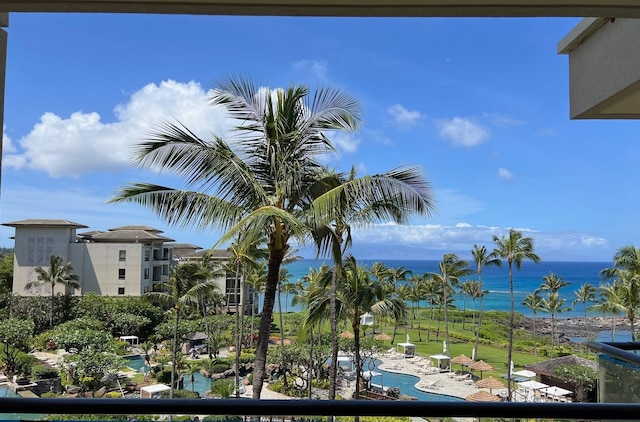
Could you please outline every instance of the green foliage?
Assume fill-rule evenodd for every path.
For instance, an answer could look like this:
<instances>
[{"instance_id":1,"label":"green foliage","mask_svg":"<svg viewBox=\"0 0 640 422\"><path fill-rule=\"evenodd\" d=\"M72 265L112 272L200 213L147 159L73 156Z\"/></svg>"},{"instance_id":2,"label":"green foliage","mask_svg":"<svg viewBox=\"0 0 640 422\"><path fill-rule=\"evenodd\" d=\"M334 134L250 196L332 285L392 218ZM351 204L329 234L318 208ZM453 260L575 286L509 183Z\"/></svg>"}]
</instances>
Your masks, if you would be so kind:
<instances>
[{"instance_id":1,"label":"green foliage","mask_svg":"<svg viewBox=\"0 0 640 422\"><path fill-rule=\"evenodd\" d=\"M0 256L0 294L11 294L12 290L13 280L13 271L14 253L3 253Z\"/></svg>"},{"instance_id":2,"label":"green foliage","mask_svg":"<svg viewBox=\"0 0 640 422\"><path fill-rule=\"evenodd\" d=\"M63 361L63 367L70 375L74 384L81 386L83 390L95 391L102 387L108 387L114 384L119 369L126 365L125 359L114 354L102 351L90 347L81 350L76 354L66 354Z\"/></svg>"},{"instance_id":3,"label":"green foliage","mask_svg":"<svg viewBox=\"0 0 640 422\"><path fill-rule=\"evenodd\" d=\"M52 338L58 347L63 348L68 351L72 349L82 350L89 348L93 348L100 351L114 351L114 340L109 333L93 330L76 330L64 332L56 331L56 334Z\"/></svg>"},{"instance_id":4,"label":"green foliage","mask_svg":"<svg viewBox=\"0 0 640 422\"><path fill-rule=\"evenodd\" d=\"M17 370L16 363L17 355L26 351L27 347L35 328L34 322L30 319L13 318L0 322L0 343L2 343L2 348L3 358L10 372Z\"/></svg>"},{"instance_id":5,"label":"green foliage","mask_svg":"<svg viewBox=\"0 0 640 422\"><path fill-rule=\"evenodd\" d=\"M163 369L156 374L156 378L159 383L170 384L171 382L171 370L172 369L168 368L167 369Z\"/></svg>"},{"instance_id":6,"label":"green foliage","mask_svg":"<svg viewBox=\"0 0 640 422\"><path fill-rule=\"evenodd\" d=\"M218 362L214 364L213 364L211 368L211 372L215 374L223 373L231 368L231 364L230 366L227 362Z\"/></svg>"},{"instance_id":7,"label":"green foliage","mask_svg":"<svg viewBox=\"0 0 640 422\"><path fill-rule=\"evenodd\" d=\"M31 378L35 380L55 378L59 376L58 370L47 366L42 364L37 364L32 367L31 372Z\"/></svg>"},{"instance_id":8,"label":"green foliage","mask_svg":"<svg viewBox=\"0 0 640 422\"><path fill-rule=\"evenodd\" d=\"M411 418L407 417L360 417L360 422L410 422ZM349 417L338 416L340 417L336 417L336 421L341 422L351 422L353 418Z\"/></svg>"},{"instance_id":9,"label":"green foliage","mask_svg":"<svg viewBox=\"0 0 640 422\"><path fill-rule=\"evenodd\" d=\"M15 356L14 364L13 368L13 372L17 374L30 374L33 366L38 363L38 360L34 357L24 352L18 352Z\"/></svg>"},{"instance_id":10,"label":"green foliage","mask_svg":"<svg viewBox=\"0 0 640 422\"><path fill-rule=\"evenodd\" d=\"M597 371L590 367L578 365L558 365L554 370L554 376L565 382L572 384L576 386L581 385L587 392L596 389L598 376Z\"/></svg>"},{"instance_id":11,"label":"green foliage","mask_svg":"<svg viewBox=\"0 0 640 422\"><path fill-rule=\"evenodd\" d=\"M228 398L232 395L235 390L234 385L234 381L230 379L223 379L225 378L216 380L211 383L211 390L210 390L212 394L218 397L224 398Z\"/></svg>"},{"instance_id":12,"label":"green foliage","mask_svg":"<svg viewBox=\"0 0 640 422\"><path fill-rule=\"evenodd\" d=\"M139 315L131 313L123 313L114 315L111 322L111 331L116 335L139 335L142 328L150 325L151 321L149 318Z\"/></svg>"},{"instance_id":13,"label":"green foliage","mask_svg":"<svg viewBox=\"0 0 640 422\"><path fill-rule=\"evenodd\" d=\"M111 392L107 392L103 397L108 398L122 398L122 394L118 391L109 391Z\"/></svg>"}]
</instances>

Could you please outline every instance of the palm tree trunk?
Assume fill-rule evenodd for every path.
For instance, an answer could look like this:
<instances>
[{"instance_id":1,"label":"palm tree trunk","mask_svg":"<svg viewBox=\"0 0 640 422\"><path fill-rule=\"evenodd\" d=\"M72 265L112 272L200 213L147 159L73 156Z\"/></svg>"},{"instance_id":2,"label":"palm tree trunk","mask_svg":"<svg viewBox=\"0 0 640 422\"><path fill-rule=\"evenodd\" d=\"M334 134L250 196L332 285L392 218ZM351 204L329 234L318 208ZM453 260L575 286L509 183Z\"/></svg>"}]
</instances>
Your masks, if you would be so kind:
<instances>
[{"instance_id":1,"label":"palm tree trunk","mask_svg":"<svg viewBox=\"0 0 640 422\"><path fill-rule=\"evenodd\" d=\"M173 393L175 388L176 376L176 367L178 342L178 338L179 316L180 310L179 306L175 306L174 310L176 314L175 317L173 338L172 353L172 361L171 380L171 384L169 394L169 398L173 398Z\"/></svg>"},{"instance_id":2,"label":"palm tree trunk","mask_svg":"<svg viewBox=\"0 0 640 422\"><path fill-rule=\"evenodd\" d=\"M444 307L445 329L445 338L447 342L448 346L450 344L449 333L448 311L447 290L448 284L445 277L443 293L444 297Z\"/></svg>"},{"instance_id":3,"label":"palm tree trunk","mask_svg":"<svg viewBox=\"0 0 640 422\"><path fill-rule=\"evenodd\" d=\"M270 253L268 264L268 271L265 286L263 308L259 326L258 337L256 348L256 352L253 383L253 399L260 399L263 382L266 374L266 360L275 299L276 291L279 279L279 269L286 251L283 248Z\"/></svg>"},{"instance_id":4,"label":"palm tree trunk","mask_svg":"<svg viewBox=\"0 0 640 422\"><path fill-rule=\"evenodd\" d=\"M234 379L235 385L235 397L238 398L240 397L239 385L240 381L239 377L241 345L240 320L239 311L239 297L235 296L238 294L238 288L239 276L241 269L241 263L238 259L236 270L236 275L234 285L235 312L235 321L236 339L235 362L235 375Z\"/></svg>"},{"instance_id":5,"label":"palm tree trunk","mask_svg":"<svg viewBox=\"0 0 640 422\"><path fill-rule=\"evenodd\" d=\"M331 340L331 364L329 368L329 391L328 396L329 400L334 400L336 396L336 390L338 362L337 361L339 348L338 343L338 339L337 304L337 288L338 268L334 265L330 289L330 318Z\"/></svg>"},{"instance_id":6,"label":"palm tree trunk","mask_svg":"<svg viewBox=\"0 0 640 422\"><path fill-rule=\"evenodd\" d=\"M280 330L280 337L281 347L284 347L284 332L283 319L281 307L281 283L282 282L278 281L277 293L278 305L279 320Z\"/></svg>"},{"instance_id":7,"label":"palm tree trunk","mask_svg":"<svg viewBox=\"0 0 640 422\"><path fill-rule=\"evenodd\" d=\"M475 343L474 346L472 356L473 359L478 359L478 352L480 332L482 326L483 310L483 300L482 277L482 271L479 265L478 272L478 277L479 289L480 293L479 298L479 310L478 323L476 329Z\"/></svg>"},{"instance_id":8,"label":"palm tree trunk","mask_svg":"<svg viewBox=\"0 0 640 422\"><path fill-rule=\"evenodd\" d=\"M534 310L533 313L533 333L534 351L534 356L537 356L537 349L536 332L537 334L536 325L536 314Z\"/></svg>"},{"instance_id":9,"label":"palm tree trunk","mask_svg":"<svg viewBox=\"0 0 640 422\"><path fill-rule=\"evenodd\" d=\"M362 365L360 351L360 329L359 318L358 313L360 312L356 309L354 312L354 318L352 322L352 326L354 333L354 344L355 354L356 374L355 399L358 400L360 399L360 384L362 381Z\"/></svg>"},{"instance_id":10,"label":"palm tree trunk","mask_svg":"<svg viewBox=\"0 0 640 422\"><path fill-rule=\"evenodd\" d=\"M635 315L632 313L629 317L630 326L631 334L631 341L634 342L636 341L635 330Z\"/></svg>"},{"instance_id":11,"label":"palm tree trunk","mask_svg":"<svg viewBox=\"0 0 640 422\"><path fill-rule=\"evenodd\" d=\"M509 260L509 275L510 297L510 319L508 341L507 371L507 379L508 401L512 401L512 382L511 367L513 344L513 335L514 321L515 309L514 288L513 283L512 262L513 261Z\"/></svg>"},{"instance_id":12,"label":"palm tree trunk","mask_svg":"<svg viewBox=\"0 0 640 422\"><path fill-rule=\"evenodd\" d=\"M54 283L51 283L51 294L50 313L50 328L53 328L53 323L54 305L55 300L54 287Z\"/></svg>"}]
</instances>

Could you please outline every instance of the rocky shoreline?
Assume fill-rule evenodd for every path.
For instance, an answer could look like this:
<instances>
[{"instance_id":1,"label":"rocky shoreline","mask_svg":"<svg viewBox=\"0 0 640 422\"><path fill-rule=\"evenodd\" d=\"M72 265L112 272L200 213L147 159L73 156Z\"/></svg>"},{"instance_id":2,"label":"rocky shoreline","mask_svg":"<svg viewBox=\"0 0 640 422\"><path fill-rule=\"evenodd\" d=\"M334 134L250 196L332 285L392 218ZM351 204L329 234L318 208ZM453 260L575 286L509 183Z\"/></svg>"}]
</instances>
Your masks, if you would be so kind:
<instances>
[{"instance_id":1,"label":"rocky shoreline","mask_svg":"<svg viewBox=\"0 0 640 422\"><path fill-rule=\"evenodd\" d=\"M577 317L572 317L568 318L560 318L556 319L558 334L560 340L564 339L568 342L570 337L585 337L588 328L589 335L593 335L600 332L605 331L610 332L613 323L616 330L629 330L629 324L628 319L620 317L611 318L609 317L589 317L585 318ZM536 333L544 335L551 335L552 318L536 318L535 321ZM533 331L533 318L525 318L520 327L529 330Z\"/></svg>"}]
</instances>

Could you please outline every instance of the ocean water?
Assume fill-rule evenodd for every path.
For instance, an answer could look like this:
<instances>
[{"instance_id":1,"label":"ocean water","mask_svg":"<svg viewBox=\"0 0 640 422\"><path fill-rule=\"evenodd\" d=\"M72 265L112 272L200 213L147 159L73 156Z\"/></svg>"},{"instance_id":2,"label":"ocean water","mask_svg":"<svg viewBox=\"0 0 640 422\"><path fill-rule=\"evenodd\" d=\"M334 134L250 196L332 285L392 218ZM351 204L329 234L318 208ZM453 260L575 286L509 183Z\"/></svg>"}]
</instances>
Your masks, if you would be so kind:
<instances>
[{"instance_id":1,"label":"ocean water","mask_svg":"<svg viewBox=\"0 0 640 422\"><path fill-rule=\"evenodd\" d=\"M552 272L561 277L570 284L560 290L561 297L566 299L566 306L570 307L576 298L575 292L583 283L589 283L597 287L603 282L599 274L601 270L612 266L611 262L542 262L538 264L523 261L520 271L513 267L515 306L515 311L531 317L531 311L520 303L530 294L542 284L542 278ZM504 264L500 267L487 267L483 268L482 280L484 289L490 291L483 299L484 310L492 310L509 311L510 303L508 266ZM438 261L424 260L358 260L359 265L369 267L376 262L382 262L388 267L403 267L415 274L423 274L429 272L438 272ZM285 266L291 275L289 281L294 282L305 276L310 270L319 268L324 261L305 259ZM558 314L559 317L576 317L583 316L582 304L577 304L575 309ZM291 307L291 297L285 298L283 294L283 311L301 311L300 307ZM456 304L461 310L464 306L464 299L460 296L456 296ZM477 275L473 274L460 281L477 280ZM537 312L536 317L550 317L550 315ZM472 308L472 301L467 298L467 310ZM476 299L475 309L479 309L479 304ZM470 266L475 270L475 263ZM597 314L588 313L589 317Z\"/></svg>"}]
</instances>

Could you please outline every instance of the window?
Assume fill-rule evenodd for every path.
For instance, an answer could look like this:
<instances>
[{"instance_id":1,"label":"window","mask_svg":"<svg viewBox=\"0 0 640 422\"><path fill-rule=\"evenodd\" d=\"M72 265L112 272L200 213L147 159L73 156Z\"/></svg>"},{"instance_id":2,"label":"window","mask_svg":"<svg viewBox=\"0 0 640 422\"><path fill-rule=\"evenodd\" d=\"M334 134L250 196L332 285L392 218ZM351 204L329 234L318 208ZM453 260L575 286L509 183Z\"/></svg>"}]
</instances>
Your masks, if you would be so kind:
<instances>
[{"instance_id":1,"label":"window","mask_svg":"<svg viewBox=\"0 0 640 422\"><path fill-rule=\"evenodd\" d=\"M119 261L126 261L126 250L119 250Z\"/></svg>"},{"instance_id":2,"label":"window","mask_svg":"<svg viewBox=\"0 0 640 422\"><path fill-rule=\"evenodd\" d=\"M143 291L144 293L148 293L149 291L149 286L144 286Z\"/></svg>"},{"instance_id":3,"label":"window","mask_svg":"<svg viewBox=\"0 0 640 422\"><path fill-rule=\"evenodd\" d=\"M144 279L149 279L149 275L150 273L148 268L145 268L144 271Z\"/></svg>"},{"instance_id":4,"label":"window","mask_svg":"<svg viewBox=\"0 0 640 422\"><path fill-rule=\"evenodd\" d=\"M145 250L145 256L144 260L147 261L149 261L150 257L150 252L149 250Z\"/></svg>"},{"instance_id":5,"label":"window","mask_svg":"<svg viewBox=\"0 0 640 422\"><path fill-rule=\"evenodd\" d=\"M121 279L125 279L125 269L119 269L118 272L118 278Z\"/></svg>"},{"instance_id":6,"label":"window","mask_svg":"<svg viewBox=\"0 0 640 422\"><path fill-rule=\"evenodd\" d=\"M125 288L123 287L119 287L118 290L118 295L124 295L125 293Z\"/></svg>"}]
</instances>

